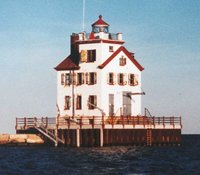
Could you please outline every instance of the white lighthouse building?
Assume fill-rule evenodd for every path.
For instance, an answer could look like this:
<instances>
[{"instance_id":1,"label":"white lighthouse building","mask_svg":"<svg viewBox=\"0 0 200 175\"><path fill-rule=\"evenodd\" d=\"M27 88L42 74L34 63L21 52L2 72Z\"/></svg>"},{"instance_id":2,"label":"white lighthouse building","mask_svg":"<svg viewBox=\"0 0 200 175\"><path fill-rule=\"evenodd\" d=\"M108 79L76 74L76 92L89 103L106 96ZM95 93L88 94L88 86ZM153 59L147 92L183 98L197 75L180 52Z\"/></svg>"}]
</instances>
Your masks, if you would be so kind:
<instances>
[{"instance_id":1,"label":"white lighthouse building","mask_svg":"<svg viewBox=\"0 0 200 175\"><path fill-rule=\"evenodd\" d=\"M180 144L181 140L181 136L182 122L181 117L152 117L146 109L144 115L141 114L141 97L144 93L141 90L141 73L144 69L136 60L133 53L128 51L124 46L121 33L112 34L109 30L109 24L104 21L100 15L98 20L92 24L92 31L89 33L84 32L71 34L71 50L69 55L59 64L55 68L57 72L57 101L58 113L57 117L51 118L25 118L16 118L16 133L25 133L34 132L41 135L54 142L55 146L61 144L78 147L83 146L102 146L125 145L152 145Z\"/></svg>"},{"instance_id":2,"label":"white lighthouse building","mask_svg":"<svg viewBox=\"0 0 200 175\"><path fill-rule=\"evenodd\" d=\"M89 34L84 32L78 33L73 33L71 36L71 52L68 57L63 60L55 69L57 72L57 103L61 117L71 116L75 118L82 116L88 117L95 116L134 116L141 115L141 73L144 69L136 60L133 53L130 52L123 46L122 33L111 34L109 30L109 24L104 21L100 15L98 20L92 24L92 30Z\"/></svg>"}]
</instances>

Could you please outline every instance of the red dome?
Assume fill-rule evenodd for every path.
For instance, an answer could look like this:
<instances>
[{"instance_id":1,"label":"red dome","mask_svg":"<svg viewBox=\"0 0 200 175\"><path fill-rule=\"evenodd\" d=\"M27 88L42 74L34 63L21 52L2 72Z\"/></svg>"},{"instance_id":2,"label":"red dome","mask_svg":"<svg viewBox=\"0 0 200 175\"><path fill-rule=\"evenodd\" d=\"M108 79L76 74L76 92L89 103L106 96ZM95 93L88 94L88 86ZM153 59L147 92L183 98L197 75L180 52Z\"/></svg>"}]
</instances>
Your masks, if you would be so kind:
<instances>
[{"instance_id":1,"label":"red dome","mask_svg":"<svg viewBox=\"0 0 200 175\"><path fill-rule=\"evenodd\" d=\"M105 22L102 18L102 15L99 15L99 19L94 23L93 22L92 26L99 26L97 25L104 26L109 26L109 24Z\"/></svg>"}]
</instances>

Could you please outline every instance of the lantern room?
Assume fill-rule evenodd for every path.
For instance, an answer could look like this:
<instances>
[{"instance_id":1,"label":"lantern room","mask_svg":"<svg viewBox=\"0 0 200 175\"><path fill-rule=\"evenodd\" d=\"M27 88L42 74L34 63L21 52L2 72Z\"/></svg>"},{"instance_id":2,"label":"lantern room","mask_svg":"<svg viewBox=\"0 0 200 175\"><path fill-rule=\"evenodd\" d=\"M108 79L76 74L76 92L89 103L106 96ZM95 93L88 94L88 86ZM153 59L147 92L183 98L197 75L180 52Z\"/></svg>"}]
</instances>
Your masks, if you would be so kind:
<instances>
[{"instance_id":1,"label":"lantern room","mask_svg":"<svg viewBox=\"0 0 200 175\"><path fill-rule=\"evenodd\" d=\"M105 22L102 18L102 15L99 15L99 19L94 23L92 25L92 32L97 33L101 32L108 33L109 33L109 24Z\"/></svg>"}]
</instances>

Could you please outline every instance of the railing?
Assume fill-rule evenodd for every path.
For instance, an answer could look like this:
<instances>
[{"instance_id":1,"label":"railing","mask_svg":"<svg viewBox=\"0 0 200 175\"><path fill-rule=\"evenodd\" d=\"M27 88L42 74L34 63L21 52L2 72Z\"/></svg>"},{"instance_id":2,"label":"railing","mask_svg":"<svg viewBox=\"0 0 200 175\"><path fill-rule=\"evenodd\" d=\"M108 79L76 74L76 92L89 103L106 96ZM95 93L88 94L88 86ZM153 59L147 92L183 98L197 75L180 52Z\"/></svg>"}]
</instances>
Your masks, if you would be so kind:
<instances>
[{"instance_id":1,"label":"railing","mask_svg":"<svg viewBox=\"0 0 200 175\"><path fill-rule=\"evenodd\" d=\"M103 39L116 40L122 41L122 39L123 38L119 37L120 33L106 33L104 36L106 37ZM79 40L89 40L90 38L90 34L92 33L83 33L81 34L74 34L77 35L79 38ZM93 39L99 39L99 36L97 36Z\"/></svg>"},{"instance_id":2,"label":"railing","mask_svg":"<svg viewBox=\"0 0 200 175\"><path fill-rule=\"evenodd\" d=\"M157 126L161 126L164 128L169 125L173 127L178 126L182 128L182 124L181 117L156 117L136 116L119 116L121 117L112 116L108 117L104 116L96 116L88 117L84 116L74 118L70 117L51 118L45 117L39 118L33 117L35 118L16 118L16 130L20 130L26 129L40 125L41 125L47 128L54 127L55 129L61 127L67 127L69 128L75 126L82 128L82 127L86 126L94 128L98 126L105 127L105 125L113 125L111 126L118 125L122 125L123 127L126 125L131 125L134 127L139 125L146 126L153 126L153 127Z\"/></svg>"}]
</instances>

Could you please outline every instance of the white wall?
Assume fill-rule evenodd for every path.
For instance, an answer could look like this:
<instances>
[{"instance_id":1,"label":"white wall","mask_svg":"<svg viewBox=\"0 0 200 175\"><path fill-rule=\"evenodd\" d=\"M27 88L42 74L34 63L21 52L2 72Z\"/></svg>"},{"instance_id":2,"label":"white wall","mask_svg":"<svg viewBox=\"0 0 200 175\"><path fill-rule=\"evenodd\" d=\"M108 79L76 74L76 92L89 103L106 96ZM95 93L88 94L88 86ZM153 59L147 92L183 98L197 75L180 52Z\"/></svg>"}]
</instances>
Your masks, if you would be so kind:
<instances>
[{"instance_id":1,"label":"white wall","mask_svg":"<svg viewBox=\"0 0 200 175\"><path fill-rule=\"evenodd\" d=\"M141 73L133 63L127 58L126 61L127 64L124 66L119 66L119 58L122 56L126 57L126 55L121 51L107 66L102 69L96 68L111 56L114 52L109 52L109 46L113 46L115 52L121 45L117 44L97 43L93 44L83 44L79 45L79 53L82 50L89 50L96 49L96 61L93 63L80 63L80 70L74 72L76 73L81 72L85 73L88 72L97 72L97 84L91 85L84 84L80 86L74 86L74 91L75 97L80 94L82 97L82 110L75 110L75 115L90 116L101 116L102 113L97 109L92 110L88 110L87 102L89 95L97 95L97 106L102 109L108 116L109 112L109 94L114 94L115 104L115 113L122 105L122 92L125 91L137 92L141 92ZM61 116L67 115L72 116L72 107L68 110L64 110L65 100L66 95L72 96L72 85L68 86L61 85L61 73L69 73L69 71L57 71L57 102L60 109ZM107 85L107 76L109 72L117 73L124 73L128 74L131 73L139 75L139 85L134 87L127 84L128 85L121 86L117 84L117 76L115 77L116 85ZM132 115L137 115L141 114L141 96L140 95L136 96L132 96ZM76 106L76 99L75 101L75 108ZM127 79L128 82L128 76Z\"/></svg>"}]
</instances>

